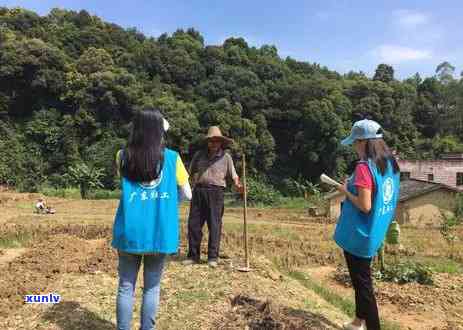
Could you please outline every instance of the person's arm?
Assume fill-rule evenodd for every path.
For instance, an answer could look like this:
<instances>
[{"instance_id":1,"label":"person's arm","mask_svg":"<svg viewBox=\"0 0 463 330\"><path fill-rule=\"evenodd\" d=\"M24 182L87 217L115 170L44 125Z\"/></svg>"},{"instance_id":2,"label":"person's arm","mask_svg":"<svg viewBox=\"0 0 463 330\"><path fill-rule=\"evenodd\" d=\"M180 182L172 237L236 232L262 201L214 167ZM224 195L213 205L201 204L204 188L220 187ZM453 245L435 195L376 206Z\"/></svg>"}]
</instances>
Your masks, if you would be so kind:
<instances>
[{"instance_id":1,"label":"person's arm","mask_svg":"<svg viewBox=\"0 0 463 330\"><path fill-rule=\"evenodd\" d=\"M238 176L232 159L230 155L228 154L226 154L227 158L227 174L233 181L235 188L238 192L243 193L243 187L240 180L239 176Z\"/></svg>"},{"instance_id":2,"label":"person's arm","mask_svg":"<svg viewBox=\"0 0 463 330\"><path fill-rule=\"evenodd\" d=\"M188 181L184 184L185 185L179 186L179 201L190 200L192 199L192 194L191 187Z\"/></svg>"},{"instance_id":3,"label":"person's arm","mask_svg":"<svg viewBox=\"0 0 463 330\"><path fill-rule=\"evenodd\" d=\"M361 211L365 213L369 213L372 207L371 199L372 193L370 189L361 187L358 187L358 196L355 195L351 193L347 190L347 180L342 186L338 186L338 190L342 193Z\"/></svg>"},{"instance_id":4,"label":"person's arm","mask_svg":"<svg viewBox=\"0 0 463 330\"><path fill-rule=\"evenodd\" d=\"M345 182L343 186L338 187L338 190L342 192L359 210L365 213L369 213L372 207L372 192L374 188L373 178L368 166L366 163L359 163L355 169L355 176L354 185L357 187L358 195L355 195L349 192L347 188L347 182Z\"/></svg>"},{"instance_id":5,"label":"person's arm","mask_svg":"<svg viewBox=\"0 0 463 330\"><path fill-rule=\"evenodd\" d=\"M118 152L116 154L115 164L116 174L118 178L120 178L121 168L121 156L122 150L118 150Z\"/></svg>"},{"instance_id":6,"label":"person's arm","mask_svg":"<svg viewBox=\"0 0 463 330\"><path fill-rule=\"evenodd\" d=\"M191 200L192 196L191 187L189 181L189 176L183 163L179 155L177 156L176 165L176 176L177 184L179 188L179 201L187 200Z\"/></svg>"}]
</instances>

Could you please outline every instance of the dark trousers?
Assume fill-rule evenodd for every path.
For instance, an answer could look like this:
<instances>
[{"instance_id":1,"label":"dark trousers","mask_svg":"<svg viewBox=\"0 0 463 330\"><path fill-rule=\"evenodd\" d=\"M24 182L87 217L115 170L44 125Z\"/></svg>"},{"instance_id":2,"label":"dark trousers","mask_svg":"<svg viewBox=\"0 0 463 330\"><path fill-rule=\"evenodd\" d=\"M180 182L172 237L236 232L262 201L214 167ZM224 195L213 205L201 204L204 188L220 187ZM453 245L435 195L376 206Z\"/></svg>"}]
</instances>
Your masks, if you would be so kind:
<instances>
[{"instance_id":1,"label":"dark trousers","mask_svg":"<svg viewBox=\"0 0 463 330\"><path fill-rule=\"evenodd\" d=\"M371 258L361 258L344 251L344 254L355 293L356 317L365 320L368 330L380 330L380 324L377 305L371 276Z\"/></svg>"},{"instance_id":2,"label":"dark trousers","mask_svg":"<svg viewBox=\"0 0 463 330\"><path fill-rule=\"evenodd\" d=\"M208 260L217 260L219 256L220 242L222 226L222 219L224 211L224 188L218 186L208 185L202 185L194 187L188 223L188 234L189 248L188 257L198 262L200 258L200 248L202 237L202 229L205 222L207 223L209 233L208 248Z\"/></svg>"}]
</instances>

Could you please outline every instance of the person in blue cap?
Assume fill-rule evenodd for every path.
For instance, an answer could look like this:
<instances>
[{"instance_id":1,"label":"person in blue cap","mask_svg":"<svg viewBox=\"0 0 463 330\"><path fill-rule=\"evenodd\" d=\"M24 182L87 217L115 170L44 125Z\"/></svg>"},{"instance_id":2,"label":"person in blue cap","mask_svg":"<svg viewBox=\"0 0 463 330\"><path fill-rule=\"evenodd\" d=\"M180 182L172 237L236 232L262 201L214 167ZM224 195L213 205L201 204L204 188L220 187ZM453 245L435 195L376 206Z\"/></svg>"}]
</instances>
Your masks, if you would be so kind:
<instances>
[{"instance_id":1,"label":"person in blue cap","mask_svg":"<svg viewBox=\"0 0 463 330\"><path fill-rule=\"evenodd\" d=\"M344 324L344 329L351 330L373 330L380 329L379 315L371 277L371 262L383 242L390 223L394 217L399 195L400 175L400 169L392 153L383 139L382 128L378 123L372 120L364 119L354 123L350 135L340 142L344 145L352 145L360 160L357 163L353 175L337 189L345 195L334 236L335 243L343 249L347 265L355 293L356 315L352 322Z\"/></svg>"}]
</instances>

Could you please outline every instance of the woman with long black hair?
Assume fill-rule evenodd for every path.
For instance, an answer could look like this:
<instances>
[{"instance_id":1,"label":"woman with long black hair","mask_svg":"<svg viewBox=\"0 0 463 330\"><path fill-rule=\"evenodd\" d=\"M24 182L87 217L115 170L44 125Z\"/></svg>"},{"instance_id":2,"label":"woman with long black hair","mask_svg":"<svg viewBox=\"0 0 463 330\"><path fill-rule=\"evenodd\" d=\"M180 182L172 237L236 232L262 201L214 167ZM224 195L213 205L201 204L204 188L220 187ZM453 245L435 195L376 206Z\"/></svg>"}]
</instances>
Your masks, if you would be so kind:
<instances>
[{"instance_id":1,"label":"woman with long black hair","mask_svg":"<svg viewBox=\"0 0 463 330\"><path fill-rule=\"evenodd\" d=\"M354 320L344 325L344 329L351 330L375 330L380 329L380 321L371 276L371 261L383 242L390 223L394 217L399 195L400 170L396 160L383 139L382 128L377 122L366 119L354 123L350 136L342 141L342 145L352 145L360 160L356 165L354 173L338 190L346 196L342 206L341 212L334 235L335 242L343 249L355 293L356 313Z\"/></svg>"},{"instance_id":2,"label":"woman with long black hair","mask_svg":"<svg viewBox=\"0 0 463 330\"><path fill-rule=\"evenodd\" d=\"M168 124L157 109L136 112L132 122L132 128L127 147L117 153L116 159L118 171L121 175L121 197L114 224L112 246L118 250L119 260L118 272L119 276L119 283L117 297L117 329L130 330L131 326L134 292L138 273L142 260L144 265L144 280L140 330L151 330L155 328L155 320L159 301L160 283L166 255L176 253L179 245L179 217L178 210L179 192L187 198L191 200L191 189L188 182L188 174L177 152L165 147L164 137Z\"/></svg>"}]
</instances>

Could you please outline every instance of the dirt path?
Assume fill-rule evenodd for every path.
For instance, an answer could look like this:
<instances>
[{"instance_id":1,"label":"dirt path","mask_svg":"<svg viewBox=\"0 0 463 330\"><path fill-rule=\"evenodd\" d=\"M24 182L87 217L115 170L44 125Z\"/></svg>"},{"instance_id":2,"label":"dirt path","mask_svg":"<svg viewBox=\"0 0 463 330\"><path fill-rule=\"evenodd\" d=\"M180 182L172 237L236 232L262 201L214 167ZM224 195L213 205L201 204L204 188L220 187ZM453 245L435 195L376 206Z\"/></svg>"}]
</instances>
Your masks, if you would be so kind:
<instances>
[{"instance_id":1,"label":"dirt path","mask_svg":"<svg viewBox=\"0 0 463 330\"><path fill-rule=\"evenodd\" d=\"M67 235L56 235L42 241L34 243L34 247L25 251L14 259L4 264L0 264L0 272L2 275L0 279L0 301L8 301L8 303L0 304L0 317L9 317L14 316L19 307L24 304L24 296L28 294L43 294L48 287L62 274L68 273L79 272L81 267L87 263L87 258L93 254L103 240L85 240L75 237Z\"/></svg>"},{"instance_id":2,"label":"dirt path","mask_svg":"<svg viewBox=\"0 0 463 330\"><path fill-rule=\"evenodd\" d=\"M304 210L249 210L249 220L252 230L250 243L253 271L249 273L237 273L235 266L242 264L241 238L242 210L227 208L224 220L226 231L223 238L223 251L230 255L230 259L222 260L218 269L212 270L205 264L188 267L181 266L181 259L173 259L167 267L163 279L159 317L159 329L243 329L247 327L258 330L281 329L284 324L293 329L337 329L349 318L342 312L296 280L278 272L273 265L275 255L288 257L288 265L296 268L294 261L303 260L303 270L316 281L343 297L352 297L353 291L331 278L335 268L330 266L307 268L307 265L333 265L338 259L332 258L331 225L325 225L323 219L309 218ZM53 200L58 212L55 216L36 218L30 214L29 201L19 200L15 203L8 203L5 207L8 211L8 225L17 224L28 228L38 220L43 224L38 240L33 242L31 249L4 249L0 259L0 329L98 329L107 330L115 328L115 298L117 286L117 256L108 244L117 201ZM453 277L439 274L436 286L431 288L417 285L404 286L377 284L381 316L388 320L399 322L406 329L436 329L456 330L459 320L463 321L463 276ZM22 298L24 294L49 292L58 291L63 297L63 303L52 306L23 305ZM140 272L134 316L134 326L139 320L142 278ZM188 211L182 208L182 219ZM3 315L8 317L3 324ZM43 228L48 234L42 235ZM183 245L181 255L185 254Z\"/></svg>"},{"instance_id":3,"label":"dirt path","mask_svg":"<svg viewBox=\"0 0 463 330\"><path fill-rule=\"evenodd\" d=\"M205 264L188 267L183 266L180 259L173 258L168 264L163 279L158 323L159 329L169 330L186 329L240 329L249 326L257 330L280 329L283 324L292 324L291 329L339 329L346 316L321 298L292 279L284 276L274 269L271 262L264 258L255 259L251 273L239 273L232 264L235 259L222 261L217 269L211 269ZM1 271L8 275L0 281L1 301L8 301L1 310L4 321L0 322L2 329L38 329L58 330L97 329L104 330L115 329L115 300L117 285L117 258L107 239L87 240L73 236L60 234L45 241L35 243L34 248L26 251L17 258L15 263L4 264ZM24 294L58 292L63 299L58 305L24 305L21 298ZM140 271L134 315L134 326L138 325L142 282Z\"/></svg>"},{"instance_id":4,"label":"dirt path","mask_svg":"<svg viewBox=\"0 0 463 330\"><path fill-rule=\"evenodd\" d=\"M247 224L258 225L286 226L289 227L305 227L316 224L324 223L322 218L304 218L304 220L290 221L292 220L282 219L276 218L272 220L267 220L268 218L261 215L257 214L257 217L247 218ZM233 223L242 224L244 220L242 215L238 213L234 212L227 213L227 211L224 215L224 223Z\"/></svg>"},{"instance_id":5,"label":"dirt path","mask_svg":"<svg viewBox=\"0 0 463 330\"><path fill-rule=\"evenodd\" d=\"M8 248L10 249L5 249L1 250L0 257L0 266L7 263L11 261L17 257L21 256L27 249L25 248Z\"/></svg>"}]
</instances>

